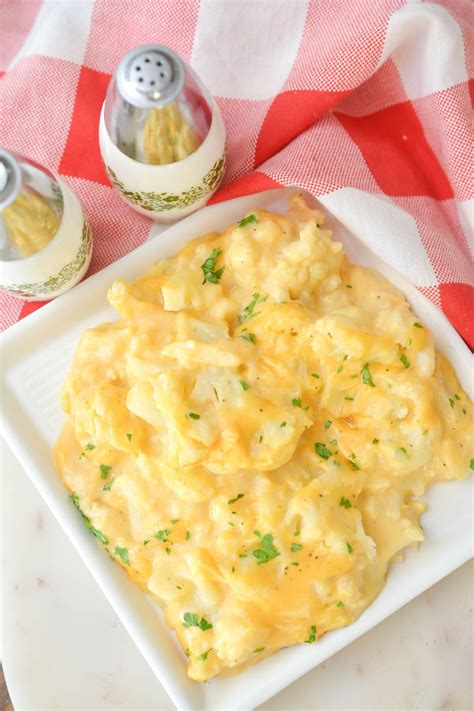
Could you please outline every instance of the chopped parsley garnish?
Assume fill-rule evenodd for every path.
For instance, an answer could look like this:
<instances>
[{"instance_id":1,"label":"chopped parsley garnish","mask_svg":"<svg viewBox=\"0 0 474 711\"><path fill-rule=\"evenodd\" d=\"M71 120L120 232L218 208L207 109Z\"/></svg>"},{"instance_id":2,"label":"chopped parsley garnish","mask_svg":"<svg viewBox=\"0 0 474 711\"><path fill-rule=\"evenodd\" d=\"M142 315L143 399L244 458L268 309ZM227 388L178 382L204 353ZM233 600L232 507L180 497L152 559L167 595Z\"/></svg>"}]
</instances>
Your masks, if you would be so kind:
<instances>
[{"instance_id":1,"label":"chopped parsley garnish","mask_svg":"<svg viewBox=\"0 0 474 711\"><path fill-rule=\"evenodd\" d=\"M244 497L244 494L240 493L234 498L233 499L229 499L227 503L229 504L233 504L240 499Z\"/></svg>"},{"instance_id":2,"label":"chopped parsley garnish","mask_svg":"<svg viewBox=\"0 0 474 711\"><path fill-rule=\"evenodd\" d=\"M255 214L252 214L242 219L238 224L239 227L243 227L249 224L257 222L257 218Z\"/></svg>"},{"instance_id":3,"label":"chopped parsley garnish","mask_svg":"<svg viewBox=\"0 0 474 711\"><path fill-rule=\"evenodd\" d=\"M407 358L405 354L401 354L399 359L402 363L405 369L407 369L410 367L410 363Z\"/></svg>"},{"instance_id":4,"label":"chopped parsley garnish","mask_svg":"<svg viewBox=\"0 0 474 711\"><path fill-rule=\"evenodd\" d=\"M373 444L377 444L379 443L379 439L378 438L374 438L372 441Z\"/></svg>"},{"instance_id":5,"label":"chopped parsley garnish","mask_svg":"<svg viewBox=\"0 0 474 711\"><path fill-rule=\"evenodd\" d=\"M294 561L290 563L290 565L295 566L299 566L299 563L295 561Z\"/></svg>"},{"instance_id":6,"label":"chopped parsley garnish","mask_svg":"<svg viewBox=\"0 0 474 711\"><path fill-rule=\"evenodd\" d=\"M470 461L470 469L473 470L474 470L474 458L471 458Z\"/></svg>"},{"instance_id":7,"label":"chopped parsley garnish","mask_svg":"<svg viewBox=\"0 0 474 711\"><path fill-rule=\"evenodd\" d=\"M128 554L128 549L117 546L115 549L114 554L119 556L119 557L126 566L130 565Z\"/></svg>"},{"instance_id":8,"label":"chopped parsley garnish","mask_svg":"<svg viewBox=\"0 0 474 711\"><path fill-rule=\"evenodd\" d=\"M177 524L175 523L179 522L179 519L171 519L171 523L173 524Z\"/></svg>"},{"instance_id":9,"label":"chopped parsley garnish","mask_svg":"<svg viewBox=\"0 0 474 711\"><path fill-rule=\"evenodd\" d=\"M449 398L449 401L451 408L455 409L454 408L455 404L453 399L451 398Z\"/></svg>"},{"instance_id":10,"label":"chopped parsley garnish","mask_svg":"<svg viewBox=\"0 0 474 711\"><path fill-rule=\"evenodd\" d=\"M332 421L328 419L324 421L324 426L327 430L332 424Z\"/></svg>"},{"instance_id":11,"label":"chopped parsley garnish","mask_svg":"<svg viewBox=\"0 0 474 711\"><path fill-rule=\"evenodd\" d=\"M256 529L252 532L258 537L261 537L262 535L260 531Z\"/></svg>"},{"instance_id":12,"label":"chopped parsley garnish","mask_svg":"<svg viewBox=\"0 0 474 711\"><path fill-rule=\"evenodd\" d=\"M212 650L212 648L211 648L204 652L198 656L197 655L197 660L207 660L208 655Z\"/></svg>"},{"instance_id":13,"label":"chopped parsley garnish","mask_svg":"<svg viewBox=\"0 0 474 711\"><path fill-rule=\"evenodd\" d=\"M326 460L332 455L332 452L324 445L326 444L321 443L317 442L319 443L315 443L315 450L317 454L321 457Z\"/></svg>"},{"instance_id":14,"label":"chopped parsley garnish","mask_svg":"<svg viewBox=\"0 0 474 711\"><path fill-rule=\"evenodd\" d=\"M168 554L166 555L170 555L171 551L171 548L167 547L166 546L165 551Z\"/></svg>"},{"instance_id":15,"label":"chopped parsley garnish","mask_svg":"<svg viewBox=\"0 0 474 711\"><path fill-rule=\"evenodd\" d=\"M86 452L94 449L95 447L95 445L89 442L89 443L86 444L84 448Z\"/></svg>"},{"instance_id":16,"label":"chopped parsley garnish","mask_svg":"<svg viewBox=\"0 0 474 711\"><path fill-rule=\"evenodd\" d=\"M188 647L185 651L184 649L184 653L186 657L190 657L190 651Z\"/></svg>"},{"instance_id":17,"label":"chopped parsley garnish","mask_svg":"<svg viewBox=\"0 0 474 711\"><path fill-rule=\"evenodd\" d=\"M192 627L199 627L203 632L210 629L214 626L210 623L203 617L199 620L197 615L195 613L185 612L183 616L183 627L187 628Z\"/></svg>"},{"instance_id":18,"label":"chopped parsley garnish","mask_svg":"<svg viewBox=\"0 0 474 711\"><path fill-rule=\"evenodd\" d=\"M343 367L341 364L337 369L336 373L339 374L341 371L342 373Z\"/></svg>"},{"instance_id":19,"label":"chopped parsley garnish","mask_svg":"<svg viewBox=\"0 0 474 711\"><path fill-rule=\"evenodd\" d=\"M204 262L201 266L203 272L204 278L202 283L203 285L207 282L215 284L219 283L219 282L224 270L224 267L214 272L214 268L216 265L217 260L222 250L219 248L214 248L208 258Z\"/></svg>"},{"instance_id":20,"label":"chopped parsley garnish","mask_svg":"<svg viewBox=\"0 0 474 711\"><path fill-rule=\"evenodd\" d=\"M212 629L213 625L210 623L206 621L204 617L202 617L199 623L199 627L202 631L206 631L207 630Z\"/></svg>"},{"instance_id":21,"label":"chopped parsley garnish","mask_svg":"<svg viewBox=\"0 0 474 711\"><path fill-rule=\"evenodd\" d=\"M300 398L293 398L292 402L292 406L301 408L302 406L302 402Z\"/></svg>"},{"instance_id":22,"label":"chopped parsley garnish","mask_svg":"<svg viewBox=\"0 0 474 711\"><path fill-rule=\"evenodd\" d=\"M256 344L256 337L254 333L253 333L247 332L249 333L245 333L241 334L241 337L245 340L254 344Z\"/></svg>"},{"instance_id":23,"label":"chopped parsley garnish","mask_svg":"<svg viewBox=\"0 0 474 711\"><path fill-rule=\"evenodd\" d=\"M297 552L301 550L303 546L300 544L296 543L292 543L291 548L291 552Z\"/></svg>"},{"instance_id":24,"label":"chopped parsley garnish","mask_svg":"<svg viewBox=\"0 0 474 711\"><path fill-rule=\"evenodd\" d=\"M261 542L261 548L256 549L251 552L253 556L258 559L258 565L266 563L280 555L279 551L276 548L273 543L273 534L267 534L262 537Z\"/></svg>"},{"instance_id":25,"label":"chopped parsley garnish","mask_svg":"<svg viewBox=\"0 0 474 711\"><path fill-rule=\"evenodd\" d=\"M172 531L168 528L162 530L158 530L156 534L155 533L155 538L163 542L167 542L168 541L168 537Z\"/></svg>"},{"instance_id":26,"label":"chopped parsley garnish","mask_svg":"<svg viewBox=\"0 0 474 711\"><path fill-rule=\"evenodd\" d=\"M116 477L113 477L113 478L106 482L102 488L103 491L110 491L112 486L116 479Z\"/></svg>"},{"instance_id":27,"label":"chopped parsley garnish","mask_svg":"<svg viewBox=\"0 0 474 711\"><path fill-rule=\"evenodd\" d=\"M341 601L339 601L336 603L336 607L341 608L345 607L344 603Z\"/></svg>"},{"instance_id":28,"label":"chopped parsley garnish","mask_svg":"<svg viewBox=\"0 0 474 711\"><path fill-rule=\"evenodd\" d=\"M150 539L147 539L143 541L143 545L147 545L150 541Z\"/></svg>"},{"instance_id":29,"label":"chopped parsley garnish","mask_svg":"<svg viewBox=\"0 0 474 711\"><path fill-rule=\"evenodd\" d=\"M454 394L454 398L459 401L461 399L459 395L458 394Z\"/></svg>"},{"instance_id":30,"label":"chopped parsley garnish","mask_svg":"<svg viewBox=\"0 0 474 711\"><path fill-rule=\"evenodd\" d=\"M309 638L303 641L306 643L311 644L315 642L316 640L316 626L312 625L310 628L309 634Z\"/></svg>"},{"instance_id":31,"label":"chopped parsley garnish","mask_svg":"<svg viewBox=\"0 0 474 711\"><path fill-rule=\"evenodd\" d=\"M320 375L316 373L312 373L311 376L316 379L319 379L320 377Z\"/></svg>"},{"instance_id":32,"label":"chopped parsley garnish","mask_svg":"<svg viewBox=\"0 0 474 711\"><path fill-rule=\"evenodd\" d=\"M191 532L188 530L185 535L185 540L190 540L191 538Z\"/></svg>"},{"instance_id":33,"label":"chopped parsley garnish","mask_svg":"<svg viewBox=\"0 0 474 711\"><path fill-rule=\"evenodd\" d=\"M106 536L100 531L93 526L89 518L83 512L81 508L79 503L79 499L78 495L74 491L69 497L82 516L82 518L87 527L99 541L105 545L109 544Z\"/></svg>"},{"instance_id":34,"label":"chopped parsley garnish","mask_svg":"<svg viewBox=\"0 0 474 711\"><path fill-rule=\"evenodd\" d=\"M263 441L263 435L260 435L259 439L259 443L262 443Z\"/></svg>"},{"instance_id":35,"label":"chopped parsley garnish","mask_svg":"<svg viewBox=\"0 0 474 711\"><path fill-rule=\"evenodd\" d=\"M419 328L423 328L423 327L419 322L415 322L413 325L415 326L413 327Z\"/></svg>"},{"instance_id":36,"label":"chopped parsley garnish","mask_svg":"<svg viewBox=\"0 0 474 711\"><path fill-rule=\"evenodd\" d=\"M239 554L239 558L244 558L248 557L248 554L244 553L240 553L242 554Z\"/></svg>"},{"instance_id":37,"label":"chopped parsley garnish","mask_svg":"<svg viewBox=\"0 0 474 711\"><path fill-rule=\"evenodd\" d=\"M249 303L244 309L245 310L238 315L238 320L240 324L244 323L247 320L258 314L253 314L255 306L260 298L260 294L256 291L253 295L252 299Z\"/></svg>"},{"instance_id":38,"label":"chopped parsley garnish","mask_svg":"<svg viewBox=\"0 0 474 711\"><path fill-rule=\"evenodd\" d=\"M334 446L337 446L337 439L332 439L334 440L331 440L328 442Z\"/></svg>"},{"instance_id":39,"label":"chopped parsley garnish","mask_svg":"<svg viewBox=\"0 0 474 711\"><path fill-rule=\"evenodd\" d=\"M345 396L347 397L343 398L348 401L354 401L354 397Z\"/></svg>"},{"instance_id":40,"label":"chopped parsley garnish","mask_svg":"<svg viewBox=\"0 0 474 711\"><path fill-rule=\"evenodd\" d=\"M243 380L239 380L239 382L244 391L248 390L250 387L249 383L247 381Z\"/></svg>"},{"instance_id":41,"label":"chopped parsley garnish","mask_svg":"<svg viewBox=\"0 0 474 711\"><path fill-rule=\"evenodd\" d=\"M346 541L347 550L349 554L352 554L353 552L353 548L350 543Z\"/></svg>"},{"instance_id":42,"label":"chopped parsley garnish","mask_svg":"<svg viewBox=\"0 0 474 711\"><path fill-rule=\"evenodd\" d=\"M339 503L339 506L342 506L346 508L351 508L352 505L351 504L350 500L343 496L342 496Z\"/></svg>"},{"instance_id":43,"label":"chopped parsley garnish","mask_svg":"<svg viewBox=\"0 0 474 711\"><path fill-rule=\"evenodd\" d=\"M282 421L280 424L280 428L282 428L286 427L287 423L286 421Z\"/></svg>"},{"instance_id":44,"label":"chopped parsley garnish","mask_svg":"<svg viewBox=\"0 0 474 711\"><path fill-rule=\"evenodd\" d=\"M200 419L200 415L196 413L192 412L188 412L186 416L191 419L195 420L199 420Z\"/></svg>"},{"instance_id":45,"label":"chopped parsley garnish","mask_svg":"<svg viewBox=\"0 0 474 711\"><path fill-rule=\"evenodd\" d=\"M465 416L467 413L467 412L466 408L463 408L462 411Z\"/></svg>"},{"instance_id":46,"label":"chopped parsley garnish","mask_svg":"<svg viewBox=\"0 0 474 711\"><path fill-rule=\"evenodd\" d=\"M260 653L264 651L265 649L265 647L256 647L253 651L253 653Z\"/></svg>"},{"instance_id":47,"label":"chopped parsley garnish","mask_svg":"<svg viewBox=\"0 0 474 711\"><path fill-rule=\"evenodd\" d=\"M362 470L361 469L359 465L356 461L351 460L350 463L352 466L354 470L358 471Z\"/></svg>"},{"instance_id":48,"label":"chopped parsley garnish","mask_svg":"<svg viewBox=\"0 0 474 711\"><path fill-rule=\"evenodd\" d=\"M400 461L406 460L410 457L409 456L405 448L404 447L400 447L395 451L395 455L397 459L402 460Z\"/></svg>"},{"instance_id":49,"label":"chopped parsley garnish","mask_svg":"<svg viewBox=\"0 0 474 711\"><path fill-rule=\"evenodd\" d=\"M100 465L101 478L106 480L112 469L112 466L103 464Z\"/></svg>"},{"instance_id":50,"label":"chopped parsley garnish","mask_svg":"<svg viewBox=\"0 0 474 711\"><path fill-rule=\"evenodd\" d=\"M182 590L182 586L178 585L176 585L176 589L181 590Z\"/></svg>"},{"instance_id":51,"label":"chopped parsley garnish","mask_svg":"<svg viewBox=\"0 0 474 711\"><path fill-rule=\"evenodd\" d=\"M133 437L132 433L126 433L126 435L128 439L129 443L132 439L132 435Z\"/></svg>"},{"instance_id":52,"label":"chopped parsley garnish","mask_svg":"<svg viewBox=\"0 0 474 711\"><path fill-rule=\"evenodd\" d=\"M372 387L375 387L372 378L369 368L369 364L367 362L363 367L361 371L362 379L363 383Z\"/></svg>"},{"instance_id":53,"label":"chopped parsley garnish","mask_svg":"<svg viewBox=\"0 0 474 711\"><path fill-rule=\"evenodd\" d=\"M347 288L353 288L351 284L347 284L346 287Z\"/></svg>"}]
</instances>

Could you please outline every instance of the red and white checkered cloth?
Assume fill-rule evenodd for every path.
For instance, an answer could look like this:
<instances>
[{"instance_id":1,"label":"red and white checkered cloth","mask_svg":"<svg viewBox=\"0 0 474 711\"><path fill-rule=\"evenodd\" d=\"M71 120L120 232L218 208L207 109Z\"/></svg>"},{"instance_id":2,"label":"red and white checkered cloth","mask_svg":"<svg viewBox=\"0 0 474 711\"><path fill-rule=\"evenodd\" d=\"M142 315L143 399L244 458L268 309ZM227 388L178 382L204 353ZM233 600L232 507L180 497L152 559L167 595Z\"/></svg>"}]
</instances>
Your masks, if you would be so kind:
<instances>
[{"instance_id":1,"label":"red and white checkered cloth","mask_svg":"<svg viewBox=\"0 0 474 711\"><path fill-rule=\"evenodd\" d=\"M314 193L353 229L360 217L361 237L444 311L463 337L474 347L472 265L469 243L474 191L471 158L471 106L469 89L473 90L472 0L438 0L434 2L394 0L115 0L0 0L0 145L28 156L59 172L79 195L89 216L95 240L91 274L146 241L152 222L127 207L111 187L100 158L97 133L99 114L110 76L123 54L136 45L154 42L167 45L191 63L220 104L228 132L229 164L223 185L213 202L278 186L296 184ZM4 329L39 306L1 294L1 325ZM375 219L363 224L369 206Z\"/></svg>"}]
</instances>

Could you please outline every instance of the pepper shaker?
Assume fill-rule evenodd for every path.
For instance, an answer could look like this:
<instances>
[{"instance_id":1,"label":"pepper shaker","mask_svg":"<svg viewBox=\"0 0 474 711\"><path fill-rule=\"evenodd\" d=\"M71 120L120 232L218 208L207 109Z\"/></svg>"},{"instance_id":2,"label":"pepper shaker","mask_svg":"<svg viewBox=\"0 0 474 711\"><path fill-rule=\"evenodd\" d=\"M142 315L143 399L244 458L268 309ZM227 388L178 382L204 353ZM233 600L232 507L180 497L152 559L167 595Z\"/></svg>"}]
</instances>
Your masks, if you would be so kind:
<instances>
[{"instance_id":1,"label":"pepper shaker","mask_svg":"<svg viewBox=\"0 0 474 711\"><path fill-rule=\"evenodd\" d=\"M134 49L123 57L109 86L100 117L99 138L102 157L111 182L129 204L140 212L159 222L170 222L179 219L203 206L216 190L222 179L226 162L225 143L225 127L217 104L189 65L169 49L159 45L146 45Z\"/></svg>"},{"instance_id":2,"label":"pepper shaker","mask_svg":"<svg viewBox=\"0 0 474 711\"><path fill-rule=\"evenodd\" d=\"M0 150L0 287L25 300L49 300L61 294L82 279L90 263L92 252L92 238L90 228L78 198L59 176L29 159L5 150Z\"/></svg>"}]
</instances>

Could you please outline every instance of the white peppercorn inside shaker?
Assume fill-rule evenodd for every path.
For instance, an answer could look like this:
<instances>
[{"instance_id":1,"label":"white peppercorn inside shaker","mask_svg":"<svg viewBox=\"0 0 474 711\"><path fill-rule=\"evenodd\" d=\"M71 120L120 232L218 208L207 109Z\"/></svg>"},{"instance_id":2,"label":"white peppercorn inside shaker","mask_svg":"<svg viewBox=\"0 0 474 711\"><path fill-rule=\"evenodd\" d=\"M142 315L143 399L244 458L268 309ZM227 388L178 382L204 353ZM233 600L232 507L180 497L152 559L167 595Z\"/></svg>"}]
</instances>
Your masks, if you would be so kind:
<instances>
[{"instance_id":1,"label":"white peppercorn inside shaker","mask_svg":"<svg viewBox=\"0 0 474 711\"><path fill-rule=\"evenodd\" d=\"M204 205L217 188L223 176L225 165L225 127L217 104L189 65L169 49L158 45L146 45L134 49L123 57L109 86L100 117L99 138L102 157L112 183L130 205L140 212L159 222L175 221Z\"/></svg>"},{"instance_id":2,"label":"white peppercorn inside shaker","mask_svg":"<svg viewBox=\"0 0 474 711\"><path fill-rule=\"evenodd\" d=\"M92 239L90 229L78 198L59 176L28 158L0 149L0 287L25 300L49 300L69 289L83 277L89 265L92 252Z\"/></svg>"}]
</instances>

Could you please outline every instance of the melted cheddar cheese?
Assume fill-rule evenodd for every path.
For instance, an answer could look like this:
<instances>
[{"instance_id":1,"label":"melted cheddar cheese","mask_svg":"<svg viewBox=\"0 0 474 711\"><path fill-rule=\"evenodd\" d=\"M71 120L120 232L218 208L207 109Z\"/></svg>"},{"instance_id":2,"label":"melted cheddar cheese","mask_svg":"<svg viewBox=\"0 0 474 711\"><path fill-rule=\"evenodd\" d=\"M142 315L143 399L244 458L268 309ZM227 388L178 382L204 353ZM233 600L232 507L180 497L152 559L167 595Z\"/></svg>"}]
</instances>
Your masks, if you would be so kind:
<instances>
[{"instance_id":1,"label":"melted cheddar cheese","mask_svg":"<svg viewBox=\"0 0 474 711\"><path fill-rule=\"evenodd\" d=\"M419 499L433 482L466 477L472 455L471 406L446 358L435 352L431 332L414 315L404 296L376 272L351 264L323 224L323 214L309 209L300 195L294 195L285 218L259 209L221 234L212 233L187 244L175 258L162 260L133 284L115 281L107 298L120 315L119 320L86 331L80 340L61 399L68 417L54 453L57 466L89 528L142 589L154 595L186 653L190 678L201 681L257 661L287 645L316 642L326 631L352 623L382 590L390 561L425 538L418 520L426 505Z\"/></svg>"}]
</instances>

